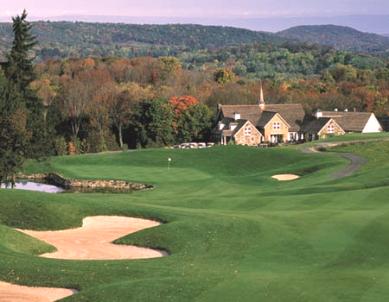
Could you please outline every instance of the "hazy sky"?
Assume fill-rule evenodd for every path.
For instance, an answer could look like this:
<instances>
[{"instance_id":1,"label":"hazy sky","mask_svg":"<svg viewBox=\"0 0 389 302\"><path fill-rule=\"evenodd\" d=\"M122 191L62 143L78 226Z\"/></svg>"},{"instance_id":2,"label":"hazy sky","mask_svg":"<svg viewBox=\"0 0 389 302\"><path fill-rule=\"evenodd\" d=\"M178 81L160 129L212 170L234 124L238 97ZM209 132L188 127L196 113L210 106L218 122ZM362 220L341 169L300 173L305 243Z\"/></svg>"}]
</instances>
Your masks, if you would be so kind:
<instances>
[{"instance_id":1,"label":"hazy sky","mask_svg":"<svg viewBox=\"0 0 389 302\"><path fill-rule=\"evenodd\" d=\"M149 17L187 17L191 18L204 17L230 18L267 17L274 17L285 16L290 17L347 15L364 14L389 14L389 0L383 0L269 0L230 0L226 1L218 0L0 0L0 16L4 17L14 15L26 7L32 17L45 17L69 15L107 15Z\"/></svg>"}]
</instances>

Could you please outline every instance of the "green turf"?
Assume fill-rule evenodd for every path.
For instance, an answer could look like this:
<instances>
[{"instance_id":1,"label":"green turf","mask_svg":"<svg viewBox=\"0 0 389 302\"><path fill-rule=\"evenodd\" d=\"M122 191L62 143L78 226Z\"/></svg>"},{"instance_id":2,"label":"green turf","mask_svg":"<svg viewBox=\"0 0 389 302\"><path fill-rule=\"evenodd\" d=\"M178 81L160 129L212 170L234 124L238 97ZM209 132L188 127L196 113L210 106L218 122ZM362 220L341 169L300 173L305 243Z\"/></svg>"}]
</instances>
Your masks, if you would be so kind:
<instances>
[{"instance_id":1,"label":"green turf","mask_svg":"<svg viewBox=\"0 0 389 302\"><path fill-rule=\"evenodd\" d=\"M153 184L156 190L126 194L50 194L0 190L0 279L21 284L75 288L80 289L80 293L63 301L181 301L389 301L389 291L389 179L389 143L370 142L334 150L338 152L355 152L369 159L369 163L354 175L341 180L333 180L332 174L347 165L347 161L335 153L321 154L306 154L295 148L256 149L241 147L219 147L203 150L154 150L55 158L43 163L29 163L25 170L30 173L56 171L68 177L89 178L122 179ZM16 233L12 227L44 230L69 228L79 226L83 217L91 215L121 215L159 219L167 223L157 228L147 230L122 238L118 242L165 249L172 253L169 257L151 260L123 261L63 261L40 258L33 255L50 250L49 246ZM271 179L272 174L295 173L302 175L302 179L292 182L279 182ZM167 166L169 156L173 159L170 171Z\"/></svg>"}]
</instances>

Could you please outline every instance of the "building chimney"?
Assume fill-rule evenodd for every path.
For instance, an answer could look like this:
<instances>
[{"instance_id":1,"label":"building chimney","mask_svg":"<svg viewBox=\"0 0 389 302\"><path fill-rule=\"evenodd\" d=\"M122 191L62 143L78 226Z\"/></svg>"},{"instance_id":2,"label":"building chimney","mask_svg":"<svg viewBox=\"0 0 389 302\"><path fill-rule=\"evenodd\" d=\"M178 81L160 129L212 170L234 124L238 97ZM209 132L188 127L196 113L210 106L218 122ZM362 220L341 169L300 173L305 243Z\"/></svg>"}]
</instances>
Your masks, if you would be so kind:
<instances>
[{"instance_id":1,"label":"building chimney","mask_svg":"<svg viewBox=\"0 0 389 302\"><path fill-rule=\"evenodd\" d=\"M262 111L265 110L265 105L264 94L263 90L262 81L260 81L260 93L259 106Z\"/></svg>"},{"instance_id":2,"label":"building chimney","mask_svg":"<svg viewBox=\"0 0 389 302\"><path fill-rule=\"evenodd\" d=\"M315 117L318 119L323 117L323 114L321 110L319 108L315 113Z\"/></svg>"},{"instance_id":3,"label":"building chimney","mask_svg":"<svg viewBox=\"0 0 389 302\"><path fill-rule=\"evenodd\" d=\"M241 119L241 115L238 113L234 113L234 120L236 121Z\"/></svg>"}]
</instances>

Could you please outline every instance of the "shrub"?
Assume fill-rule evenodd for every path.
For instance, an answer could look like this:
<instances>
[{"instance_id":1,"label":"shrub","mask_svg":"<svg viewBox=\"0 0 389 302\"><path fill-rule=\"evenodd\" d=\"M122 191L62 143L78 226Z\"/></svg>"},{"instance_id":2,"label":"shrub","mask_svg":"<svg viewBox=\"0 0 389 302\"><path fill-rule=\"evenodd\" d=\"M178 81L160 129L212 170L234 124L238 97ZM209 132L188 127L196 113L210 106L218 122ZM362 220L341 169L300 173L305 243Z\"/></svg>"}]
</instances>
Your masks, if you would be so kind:
<instances>
[{"instance_id":1,"label":"shrub","mask_svg":"<svg viewBox=\"0 0 389 302\"><path fill-rule=\"evenodd\" d=\"M66 155L68 154L67 149L67 143L64 137L58 137L54 139L54 144L55 154L58 156Z\"/></svg>"}]
</instances>

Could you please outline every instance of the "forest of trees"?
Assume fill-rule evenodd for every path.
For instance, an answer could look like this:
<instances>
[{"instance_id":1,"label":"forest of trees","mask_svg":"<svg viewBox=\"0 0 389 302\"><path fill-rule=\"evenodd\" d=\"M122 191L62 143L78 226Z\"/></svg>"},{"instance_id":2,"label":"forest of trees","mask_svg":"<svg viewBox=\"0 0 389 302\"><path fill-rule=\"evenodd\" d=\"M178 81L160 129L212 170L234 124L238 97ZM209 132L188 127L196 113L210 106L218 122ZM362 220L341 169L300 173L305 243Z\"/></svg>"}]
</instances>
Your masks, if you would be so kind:
<instances>
[{"instance_id":1,"label":"forest of trees","mask_svg":"<svg viewBox=\"0 0 389 302\"><path fill-rule=\"evenodd\" d=\"M305 26L296 26L280 32L276 34L280 37L291 39L299 41L324 45L331 46L339 50L343 50L381 55L387 55L389 48L389 39L388 37L376 34L362 32L350 27L339 26L335 25L307 25Z\"/></svg>"},{"instance_id":2,"label":"forest of trees","mask_svg":"<svg viewBox=\"0 0 389 302\"><path fill-rule=\"evenodd\" d=\"M316 109L352 109L373 111L380 116L386 116L389 111L389 65L383 58L338 51L325 47L289 43L284 45L256 44L226 47L222 49L185 51L176 56L142 56L130 58L105 57L70 58L37 62L34 57L36 41L24 14L13 19L14 39L0 72L0 181L11 181L25 158L40 158L45 156L164 146L193 141L209 141L218 104L255 104L259 98L260 79L263 79L266 101L270 103L302 103L308 113Z\"/></svg>"}]
</instances>

